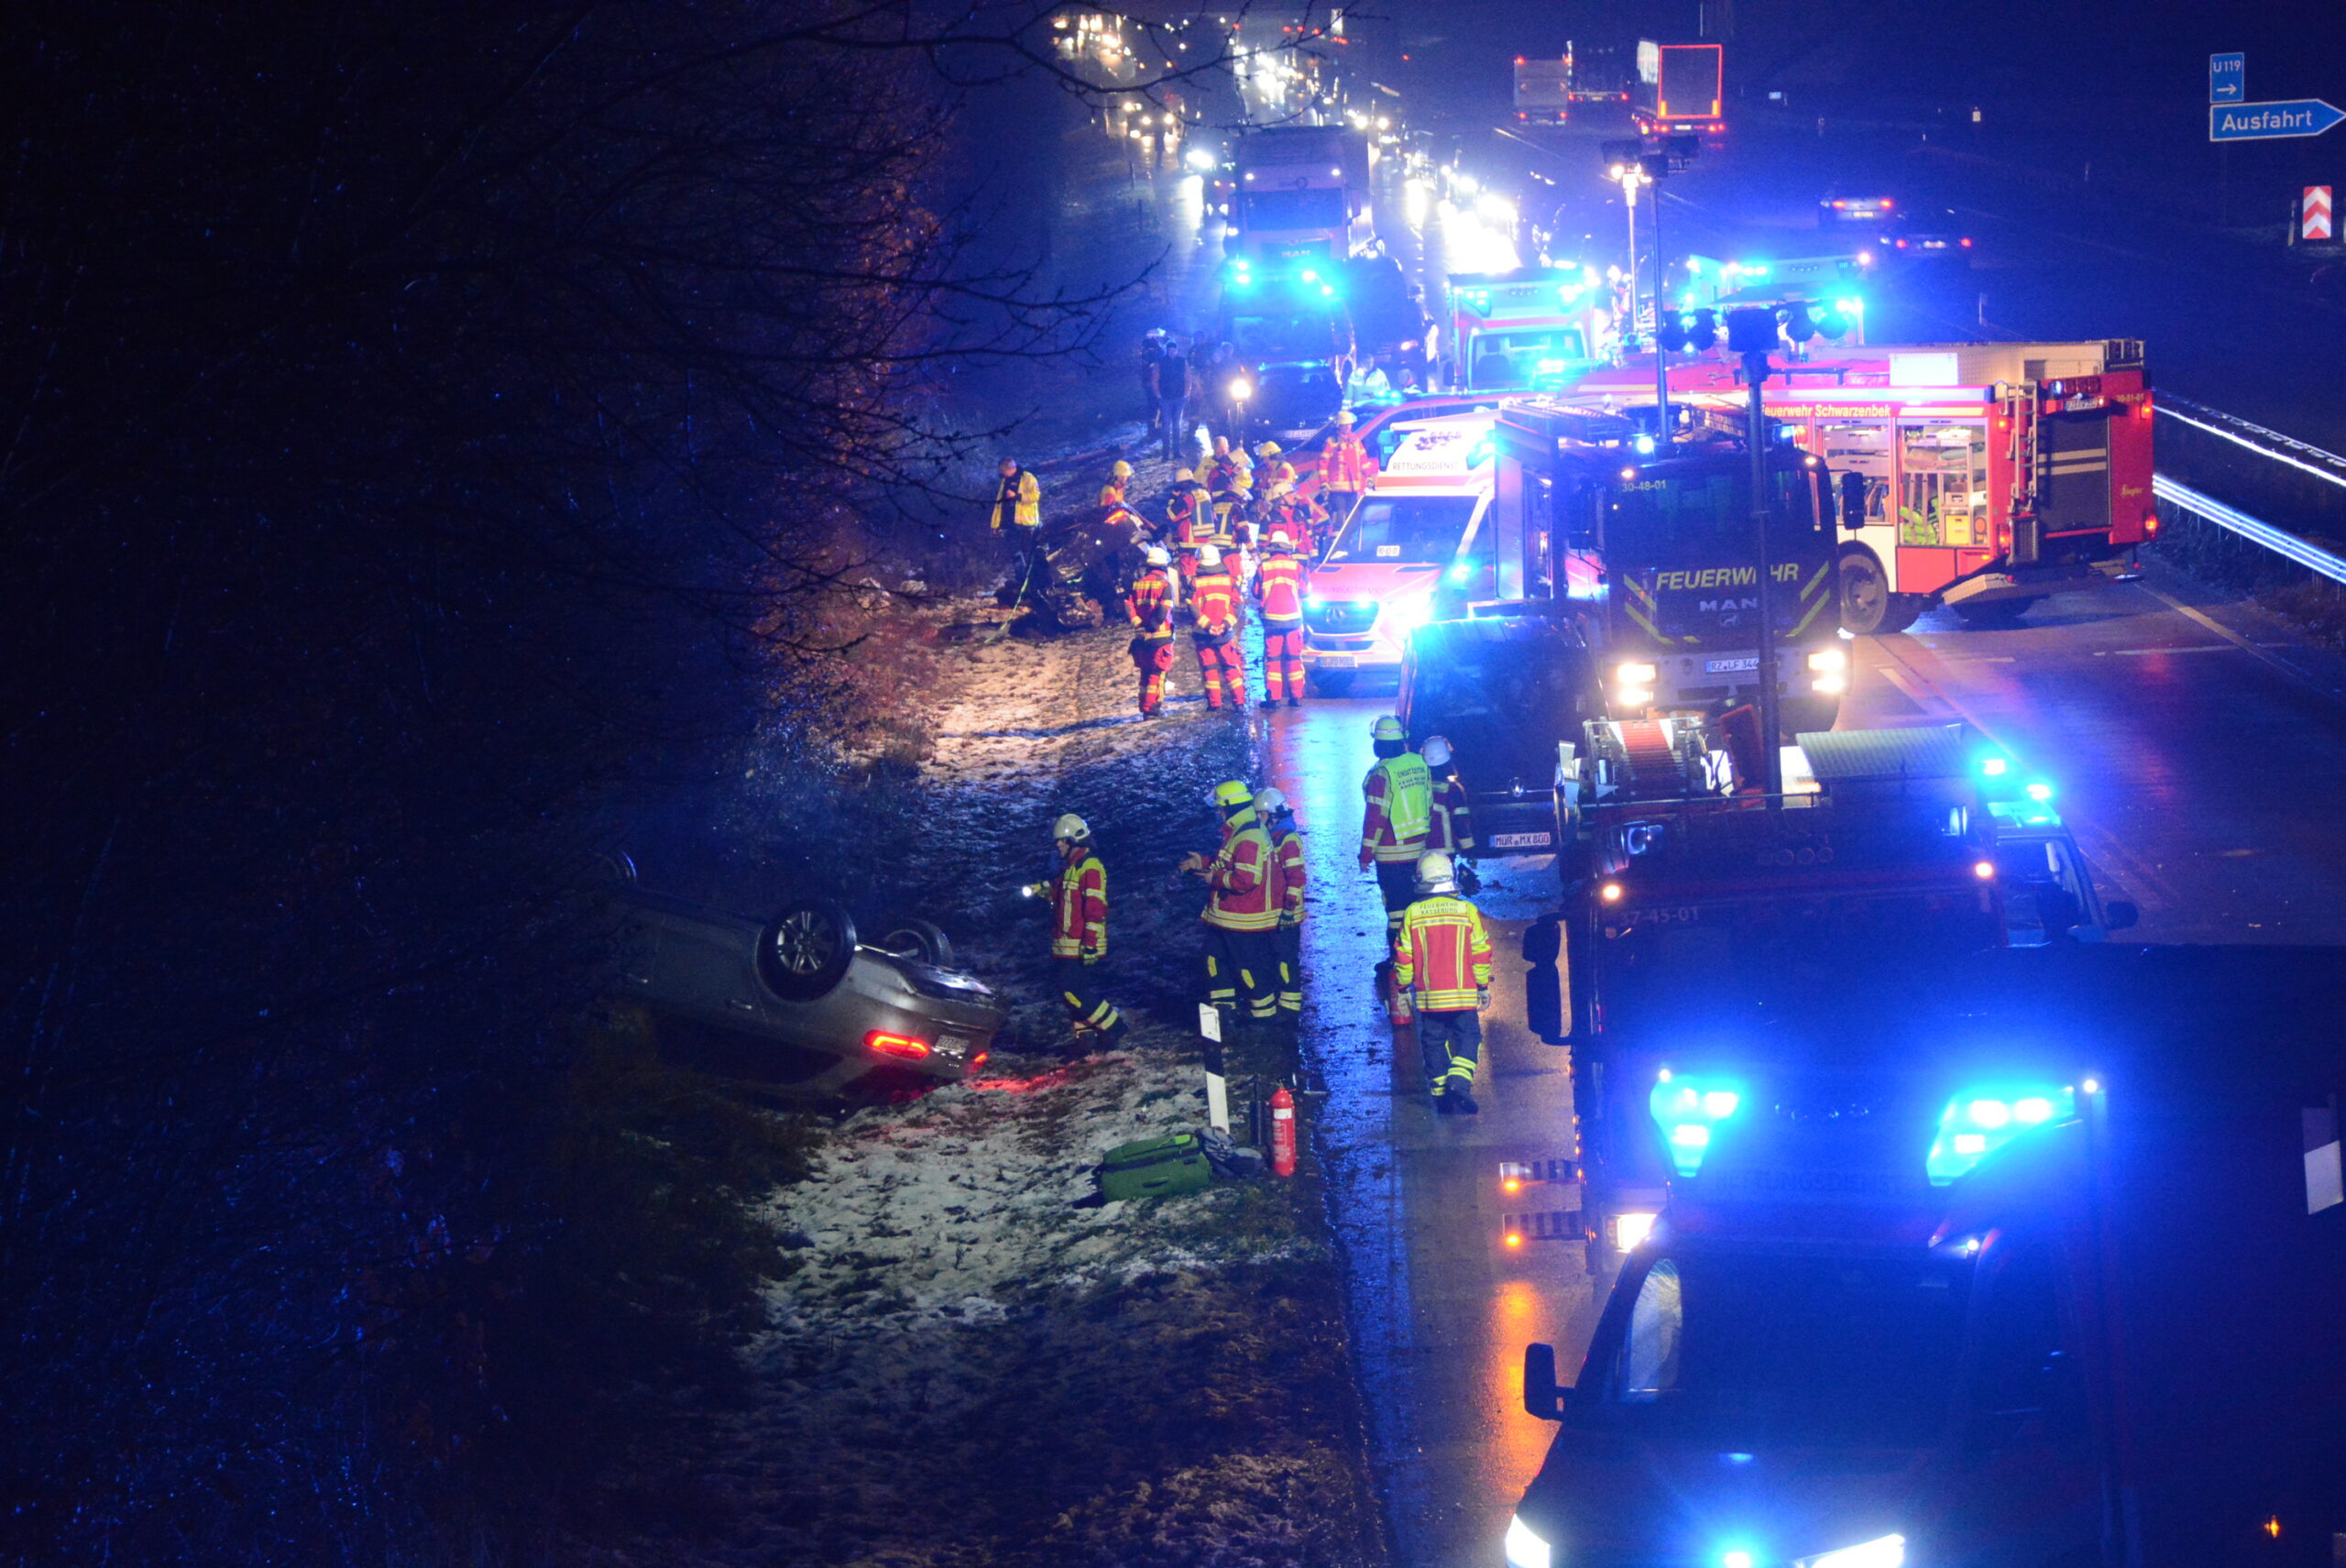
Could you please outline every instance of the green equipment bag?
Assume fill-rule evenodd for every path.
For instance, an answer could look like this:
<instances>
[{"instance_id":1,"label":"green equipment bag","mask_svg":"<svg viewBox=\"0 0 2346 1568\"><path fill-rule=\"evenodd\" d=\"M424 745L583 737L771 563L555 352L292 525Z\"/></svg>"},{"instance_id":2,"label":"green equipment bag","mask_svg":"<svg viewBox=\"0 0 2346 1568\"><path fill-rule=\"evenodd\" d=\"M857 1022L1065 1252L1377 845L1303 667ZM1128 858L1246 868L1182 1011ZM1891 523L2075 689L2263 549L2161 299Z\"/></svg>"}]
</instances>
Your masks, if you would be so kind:
<instances>
[{"instance_id":1,"label":"green equipment bag","mask_svg":"<svg viewBox=\"0 0 2346 1568\"><path fill-rule=\"evenodd\" d=\"M1180 1194L1204 1190L1211 1183L1211 1169L1196 1134L1183 1132L1125 1144L1108 1150L1100 1168L1100 1182L1103 1199L1109 1201Z\"/></svg>"}]
</instances>

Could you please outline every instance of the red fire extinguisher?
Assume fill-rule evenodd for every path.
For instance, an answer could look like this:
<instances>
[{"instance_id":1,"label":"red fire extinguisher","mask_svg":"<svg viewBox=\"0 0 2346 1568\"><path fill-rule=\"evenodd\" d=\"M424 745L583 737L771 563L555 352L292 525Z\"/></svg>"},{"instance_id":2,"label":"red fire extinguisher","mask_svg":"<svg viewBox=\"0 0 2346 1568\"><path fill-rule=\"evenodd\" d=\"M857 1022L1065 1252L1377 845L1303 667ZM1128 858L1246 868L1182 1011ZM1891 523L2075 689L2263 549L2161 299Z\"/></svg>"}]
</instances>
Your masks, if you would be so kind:
<instances>
[{"instance_id":1,"label":"red fire extinguisher","mask_svg":"<svg viewBox=\"0 0 2346 1568\"><path fill-rule=\"evenodd\" d=\"M1283 1086L1276 1091L1267 1102L1270 1113L1271 1168L1279 1177L1293 1176L1297 1166L1297 1139L1293 1095Z\"/></svg>"}]
</instances>

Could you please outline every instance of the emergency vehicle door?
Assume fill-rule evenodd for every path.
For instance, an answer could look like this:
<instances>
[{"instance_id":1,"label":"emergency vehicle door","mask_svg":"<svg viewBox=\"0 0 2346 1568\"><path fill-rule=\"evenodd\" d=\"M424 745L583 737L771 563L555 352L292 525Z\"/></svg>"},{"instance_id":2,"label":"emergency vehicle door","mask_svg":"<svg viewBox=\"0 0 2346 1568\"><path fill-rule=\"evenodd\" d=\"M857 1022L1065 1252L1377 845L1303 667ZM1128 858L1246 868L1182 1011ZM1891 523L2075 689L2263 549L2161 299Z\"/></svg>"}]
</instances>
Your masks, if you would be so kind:
<instances>
[{"instance_id":1,"label":"emergency vehicle door","mask_svg":"<svg viewBox=\"0 0 2346 1568\"><path fill-rule=\"evenodd\" d=\"M2091 1544L2099 1530L2099 1474L2090 1424L2076 1308L2064 1288L2055 1248L2041 1237L2005 1233L1986 1246L1975 1288L1957 1442L1968 1471L1952 1549L1990 1548L2012 1561L2061 1562L2080 1541Z\"/></svg>"},{"instance_id":2,"label":"emergency vehicle door","mask_svg":"<svg viewBox=\"0 0 2346 1568\"><path fill-rule=\"evenodd\" d=\"M2110 421L2114 406L2096 410L2043 415L2037 422L2036 513L2044 534L2107 530L2111 528Z\"/></svg>"}]
</instances>

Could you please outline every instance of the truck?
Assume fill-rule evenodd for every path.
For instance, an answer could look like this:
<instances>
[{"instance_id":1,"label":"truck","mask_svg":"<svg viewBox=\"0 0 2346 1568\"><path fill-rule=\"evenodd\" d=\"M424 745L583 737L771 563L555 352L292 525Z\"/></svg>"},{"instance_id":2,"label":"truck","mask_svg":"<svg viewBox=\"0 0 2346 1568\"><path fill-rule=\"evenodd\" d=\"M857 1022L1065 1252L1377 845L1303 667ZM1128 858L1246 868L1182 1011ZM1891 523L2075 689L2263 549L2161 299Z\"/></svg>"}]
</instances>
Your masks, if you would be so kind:
<instances>
[{"instance_id":1,"label":"truck","mask_svg":"<svg viewBox=\"0 0 2346 1568\"><path fill-rule=\"evenodd\" d=\"M1519 55L1514 59L1514 115L1519 123L1563 124L1568 120L1573 88L1573 58L1570 42L1561 58L1531 59Z\"/></svg>"},{"instance_id":2,"label":"truck","mask_svg":"<svg viewBox=\"0 0 2346 1568\"><path fill-rule=\"evenodd\" d=\"M1678 132L1716 134L1724 130L1723 46L1716 43L1666 44L1645 38L1638 43L1638 78L1632 89L1632 117L1641 135Z\"/></svg>"},{"instance_id":3,"label":"truck","mask_svg":"<svg viewBox=\"0 0 2346 1568\"><path fill-rule=\"evenodd\" d=\"M1250 129L1239 139L1235 153L1236 196L1232 247L1234 254L1265 268L1308 260L1337 262L1365 252L1374 240L1368 148L1364 135L1343 124L1277 126Z\"/></svg>"},{"instance_id":4,"label":"truck","mask_svg":"<svg viewBox=\"0 0 2346 1568\"><path fill-rule=\"evenodd\" d=\"M1753 521L1751 454L1730 419L1661 436L1621 415L1551 396L1505 405L1495 426L1496 598L1553 599L1606 663L1606 718L1715 715L1755 701L1759 685L1759 541ZM1838 639L1833 591L1832 499L1821 459L1787 444L1764 455L1770 483L1767 560L1780 709L1786 733L1829 729L1846 686L1847 656Z\"/></svg>"},{"instance_id":5,"label":"truck","mask_svg":"<svg viewBox=\"0 0 2346 1568\"><path fill-rule=\"evenodd\" d=\"M1507 1560L1518 1568L1628 1562L1847 1568L2009 1564L2330 1564L2346 1523L2346 1189L2341 1188L2338 1114L2346 1061L2334 1022L2346 1003L2346 955L2333 949L2124 948L1995 954L1963 971L1919 965L1895 1036L1811 1071L1739 1062L1732 1043L1707 1042L1644 1079L1645 1114L1673 1157L1668 1204L1627 1257L1570 1387L1547 1344L1526 1347L1523 1401L1559 1430L1507 1531Z\"/></svg>"},{"instance_id":6,"label":"truck","mask_svg":"<svg viewBox=\"0 0 2346 1568\"><path fill-rule=\"evenodd\" d=\"M1832 476L1839 526L1833 554L1841 624L1855 634L1898 632L1928 609L1944 605L1971 626L2010 626L2049 594L2099 587L2132 575L2141 545L2155 537L2152 398L2140 339L2004 344L1812 345L1763 389L1765 412L1802 448L1820 455ZM1730 358L1706 356L1670 369L1672 403L1732 418L1748 398ZM1651 361L1583 378L1575 395L1627 407L1653 401Z\"/></svg>"},{"instance_id":7,"label":"truck","mask_svg":"<svg viewBox=\"0 0 2346 1568\"><path fill-rule=\"evenodd\" d=\"M2140 918L2131 902L2106 898L2054 801L2055 786L1964 725L1803 734L1785 751L1783 795L1759 796L1756 728L1682 720L1591 723L1581 744L1563 746L1559 808L1566 892L1552 938L1563 946L1562 1019L1572 1047L1580 1225L1590 1273L1601 1273L1650 1225L1669 1189L1671 1151L1650 1123L1644 1099L1656 1073L1698 1041L1732 1041L1743 1063L1825 1068L1898 1027L1886 1004L1911 991L1909 970L1959 974L1986 953L2099 943Z\"/></svg>"},{"instance_id":8,"label":"truck","mask_svg":"<svg viewBox=\"0 0 2346 1568\"><path fill-rule=\"evenodd\" d=\"M1446 280L1450 313L1445 379L1451 389L1466 392L1526 392L1565 386L1595 368L1613 343L1615 325L1601 279L1591 269L1542 267L1493 273L1451 274Z\"/></svg>"}]
</instances>

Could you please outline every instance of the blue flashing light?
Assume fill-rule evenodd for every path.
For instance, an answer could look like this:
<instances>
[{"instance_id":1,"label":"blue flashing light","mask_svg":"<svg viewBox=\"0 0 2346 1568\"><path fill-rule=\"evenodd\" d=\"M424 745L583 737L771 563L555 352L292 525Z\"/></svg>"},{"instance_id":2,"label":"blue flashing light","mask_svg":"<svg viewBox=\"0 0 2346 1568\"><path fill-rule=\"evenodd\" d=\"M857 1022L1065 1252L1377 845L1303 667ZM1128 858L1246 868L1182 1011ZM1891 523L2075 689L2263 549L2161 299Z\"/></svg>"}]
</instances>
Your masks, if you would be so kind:
<instances>
[{"instance_id":1,"label":"blue flashing light","mask_svg":"<svg viewBox=\"0 0 2346 1568\"><path fill-rule=\"evenodd\" d=\"M1468 456L1468 463L1470 467L1478 466L1493 457L1496 452L1495 440L1485 437L1471 450Z\"/></svg>"},{"instance_id":2,"label":"blue flashing light","mask_svg":"<svg viewBox=\"0 0 2346 1568\"><path fill-rule=\"evenodd\" d=\"M1713 1143L1716 1127L1734 1116L1747 1094L1741 1082L1708 1077L1674 1077L1665 1069L1650 1095L1649 1111L1661 1132L1675 1172L1683 1179L1696 1176Z\"/></svg>"},{"instance_id":3,"label":"blue flashing light","mask_svg":"<svg viewBox=\"0 0 2346 1568\"><path fill-rule=\"evenodd\" d=\"M1320 276L1316 269L1305 269L1300 273L1301 280L1307 283L1320 283Z\"/></svg>"},{"instance_id":4,"label":"blue flashing light","mask_svg":"<svg viewBox=\"0 0 2346 1568\"><path fill-rule=\"evenodd\" d=\"M1731 1549L1722 1552L1719 1559L1720 1568L1753 1568L1755 1558L1750 1551L1740 1549Z\"/></svg>"},{"instance_id":5,"label":"blue flashing light","mask_svg":"<svg viewBox=\"0 0 2346 1568\"><path fill-rule=\"evenodd\" d=\"M1991 755L1981 759L1979 764L1980 773L1984 776L1992 778L2003 776L2009 770L2009 760L2003 757Z\"/></svg>"},{"instance_id":6,"label":"blue flashing light","mask_svg":"<svg viewBox=\"0 0 2346 1568\"><path fill-rule=\"evenodd\" d=\"M2037 781L2026 784L2024 793L2030 800L2041 803L2051 801L2055 792L2052 784L2048 782Z\"/></svg>"},{"instance_id":7,"label":"blue flashing light","mask_svg":"<svg viewBox=\"0 0 2346 1568\"><path fill-rule=\"evenodd\" d=\"M1448 574L1449 580L1454 584L1464 584L1470 581L1474 573L1474 567L1468 563L1458 563L1450 568Z\"/></svg>"},{"instance_id":8,"label":"blue flashing light","mask_svg":"<svg viewBox=\"0 0 2346 1568\"><path fill-rule=\"evenodd\" d=\"M1315 610L1324 609L1327 602L1323 597L1316 593L1307 596L1306 602L1307 609Z\"/></svg>"},{"instance_id":9,"label":"blue flashing light","mask_svg":"<svg viewBox=\"0 0 2346 1568\"><path fill-rule=\"evenodd\" d=\"M2041 1083L2019 1082L1977 1086L1955 1096L1946 1105L1926 1159L1926 1175L1933 1185L1946 1186L1971 1172L1979 1163L2020 1135L2039 1127L2064 1124L2077 1119L2076 1092L2072 1087Z\"/></svg>"},{"instance_id":10,"label":"blue flashing light","mask_svg":"<svg viewBox=\"0 0 2346 1568\"><path fill-rule=\"evenodd\" d=\"M1636 437L1633 444L1637 452L1641 455L1650 455L1655 449L1655 442L1652 436L1641 434Z\"/></svg>"},{"instance_id":11,"label":"blue flashing light","mask_svg":"<svg viewBox=\"0 0 2346 1568\"><path fill-rule=\"evenodd\" d=\"M1849 296L1836 299L1833 302L1834 309L1845 314L1860 314L1865 307L1862 297Z\"/></svg>"}]
</instances>

